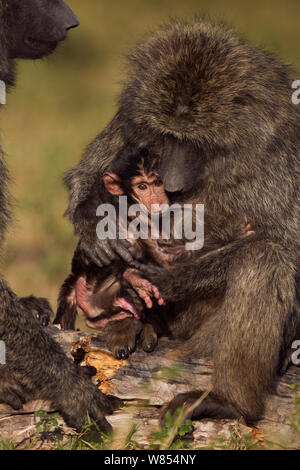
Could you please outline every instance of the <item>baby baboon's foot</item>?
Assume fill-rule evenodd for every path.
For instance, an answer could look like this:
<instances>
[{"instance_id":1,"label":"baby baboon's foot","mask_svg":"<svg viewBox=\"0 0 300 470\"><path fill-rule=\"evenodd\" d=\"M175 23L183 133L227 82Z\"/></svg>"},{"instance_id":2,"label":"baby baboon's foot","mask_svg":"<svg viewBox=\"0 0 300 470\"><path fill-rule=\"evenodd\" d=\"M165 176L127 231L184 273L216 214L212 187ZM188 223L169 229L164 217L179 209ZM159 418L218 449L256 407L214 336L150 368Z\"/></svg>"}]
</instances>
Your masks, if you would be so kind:
<instances>
[{"instance_id":1,"label":"baby baboon's foot","mask_svg":"<svg viewBox=\"0 0 300 470\"><path fill-rule=\"evenodd\" d=\"M33 296L24 297L19 299L19 300L26 311L31 312L32 314L38 321L42 326L48 326L50 322L51 316L53 312L49 303L47 299L43 298L38 298Z\"/></svg>"},{"instance_id":2,"label":"baby baboon's foot","mask_svg":"<svg viewBox=\"0 0 300 470\"><path fill-rule=\"evenodd\" d=\"M142 327L142 323L134 318L126 318L126 319L109 323L104 329L104 332L106 336L107 347L117 359L125 359L129 357L129 355L133 353L135 349L137 337L141 331Z\"/></svg>"},{"instance_id":3,"label":"baby baboon's foot","mask_svg":"<svg viewBox=\"0 0 300 470\"><path fill-rule=\"evenodd\" d=\"M118 297L120 298L117 298L114 304L115 307L119 307L126 312L130 312L136 320L140 320L141 318L141 314L135 307L131 301L123 297Z\"/></svg>"},{"instance_id":4,"label":"baby baboon's foot","mask_svg":"<svg viewBox=\"0 0 300 470\"><path fill-rule=\"evenodd\" d=\"M149 352L149 353L153 351L157 345L158 339L157 334L154 329L152 325L148 323L147 323L143 325L143 328L141 334L141 341L142 347L145 352Z\"/></svg>"}]
</instances>

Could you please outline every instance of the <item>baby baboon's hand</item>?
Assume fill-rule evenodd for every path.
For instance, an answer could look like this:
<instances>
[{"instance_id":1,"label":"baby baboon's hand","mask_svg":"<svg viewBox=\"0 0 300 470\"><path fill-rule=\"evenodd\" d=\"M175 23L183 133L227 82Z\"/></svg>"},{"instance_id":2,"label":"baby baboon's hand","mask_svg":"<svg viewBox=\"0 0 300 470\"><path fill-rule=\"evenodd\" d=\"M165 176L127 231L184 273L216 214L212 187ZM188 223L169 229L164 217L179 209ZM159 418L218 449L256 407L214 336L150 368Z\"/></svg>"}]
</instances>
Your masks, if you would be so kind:
<instances>
[{"instance_id":1,"label":"baby baboon's hand","mask_svg":"<svg viewBox=\"0 0 300 470\"><path fill-rule=\"evenodd\" d=\"M245 223L237 227L237 232L235 235L235 239L241 239L246 238L246 237L255 235L256 233L253 229L252 225L246 220L245 219Z\"/></svg>"},{"instance_id":2,"label":"baby baboon's hand","mask_svg":"<svg viewBox=\"0 0 300 470\"><path fill-rule=\"evenodd\" d=\"M146 304L147 308L153 308L153 303L152 299L154 298L160 306L164 305L164 301L160 294L159 289L148 280L142 277L142 273L137 270L133 269L127 269L123 275L124 278L132 288L136 291L139 296Z\"/></svg>"},{"instance_id":3,"label":"baby baboon's hand","mask_svg":"<svg viewBox=\"0 0 300 470\"><path fill-rule=\"evenodd\" d=\"M53 313L52 309L47 299L43 298L38 298L33 296L24 297L19 299L19 300L26 311L30 312L39 322L43 326L48 326L50 322L51 316Z\"/></svg>"}]
</instances>

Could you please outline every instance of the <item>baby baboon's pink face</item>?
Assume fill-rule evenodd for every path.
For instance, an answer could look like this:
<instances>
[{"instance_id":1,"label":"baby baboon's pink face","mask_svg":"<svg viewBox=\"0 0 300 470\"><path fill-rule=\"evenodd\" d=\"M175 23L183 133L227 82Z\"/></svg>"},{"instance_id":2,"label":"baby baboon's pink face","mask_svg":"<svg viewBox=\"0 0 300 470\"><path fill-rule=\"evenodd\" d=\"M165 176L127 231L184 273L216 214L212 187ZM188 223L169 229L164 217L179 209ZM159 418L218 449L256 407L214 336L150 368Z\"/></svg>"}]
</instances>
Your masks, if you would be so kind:
<instances>
[{"instance_id":1,"label":"baby baboon's pink face","mask_svg":"<svg viewBox=\"0 0 300 470\"><path fill-rule=\"evenodd\" d=\"M143 174L132 179L132 190L134 199L140 204L144 204L150 214L151 211L155 213L162 211L162 205L168 205L169 203L164 187L157 173L153 173L149 175Z\"/></svg>"},{"instance_id":2,"label":"baby baboon's pink face","mask_svg":"<svg viewBox=\"0 0 300 470\"><path fill-rule=\"evenodd\" d=\"M139 204L143 204L147 209L150 214L152 212L156 213L162 211L162 206L170 204L161 180L157 172L152 171L148 174L145 173L143 169L141 169L140 174L132 179L130 189L130 194L125 195L130 196ZM104 174L104 183L107 191L114 195L124 195L125 193L122 186L122 182L116 174L110 173Z\"/></svg>"}]
</instances>

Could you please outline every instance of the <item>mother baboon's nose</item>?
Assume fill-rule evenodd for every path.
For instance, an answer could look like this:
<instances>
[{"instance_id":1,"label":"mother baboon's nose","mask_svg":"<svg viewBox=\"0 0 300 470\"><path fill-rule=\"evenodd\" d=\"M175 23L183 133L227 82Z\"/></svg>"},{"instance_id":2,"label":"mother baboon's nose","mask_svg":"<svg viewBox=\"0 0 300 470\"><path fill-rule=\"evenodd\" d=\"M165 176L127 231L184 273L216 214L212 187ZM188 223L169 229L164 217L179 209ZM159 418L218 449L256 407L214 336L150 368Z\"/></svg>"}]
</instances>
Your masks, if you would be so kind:
<instances>
[{"instance_id":1,"label":"mother baboon's nose","mask_svg":"<svg viewBox=\"0 0 300 470\"><path fill-rule=\"evenodd\" d=\"M78 17L76 15L70 7L64 2L64 9L62 15L63 15L62 19L63 19L65 30L67 31L74 28L78 27L80 24Z\"/></svg>"}]
</instances>

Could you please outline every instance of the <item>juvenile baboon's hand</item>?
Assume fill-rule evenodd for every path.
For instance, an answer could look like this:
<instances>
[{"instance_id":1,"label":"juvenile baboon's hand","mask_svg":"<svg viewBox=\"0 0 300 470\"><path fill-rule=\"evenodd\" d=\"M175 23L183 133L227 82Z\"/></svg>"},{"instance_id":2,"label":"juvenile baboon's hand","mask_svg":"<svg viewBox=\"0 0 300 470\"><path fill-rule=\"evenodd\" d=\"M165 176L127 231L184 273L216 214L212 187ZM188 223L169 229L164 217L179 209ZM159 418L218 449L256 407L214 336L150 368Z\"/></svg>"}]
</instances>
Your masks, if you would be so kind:
<instances>
[{"instance_id":1,"label":"juvenile baboon's hand","mask_svg":"<svg viewBox=\"0 0 300 470\"><path fill-rule=\"evenodd\" d=\"M43 326L47 326L49 325L52 314L54 314L50 305L47 299L43 298L38 298L33 296L24 297L19 299L19 300L26 311L30 312L39 322Z\"/></svg>"},{"instance_id":2,"label":"juvenile baboon's hand","mask_svg":"<svg viewBox=\"0 0 300 470\"><path fill-rule=\"evenodd\" d=\"M26 397L23 390L21 386L11 379L10 381L5 379L1 373L0 378L0 403L4 403L10 406L15 410L21 409L23 405L26 401Z\"/></svg>"},{"instance_id":3,"label":"juvenile baboon's hand","mask_svg":"<svg viewBox=\"0 0 300 470\"><path fill-rule=\"evenodd\" d=\"M69 395L64 397L61 409L61 413L68 425L79 431L83 428L82 427L90 421L98 426L103 433L108 434L112 431L111 426L106 419L104 415L111 414L122 405L122 401L116 397L105 395L93 384L87 380L90 371L88 371L84 368L78 367L79 376L78 381ZM80 378L80 375L83 379L83 382Z\"/></svg>"},{"instance_id":4,"label":"juvenile baboon's hand","mask_svg":"<svg viewBox=\"0 0 300 470\"><path fill-rule=\"evenodd\" d=\"M80 241L80 248L84 254L87 259L87 262L92 262L101 268L109 265L114 261L122 259L128 265L133 267L138 268L141 264L137 261L129 250L131 245L129 241L120 239L112 240L113 239L99 240L97 239L94 244L90 246L84 241Z\"/></svg>"}]
</instances>

